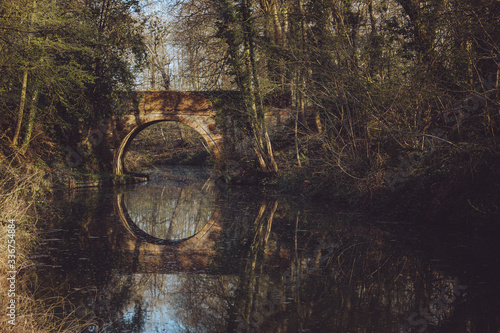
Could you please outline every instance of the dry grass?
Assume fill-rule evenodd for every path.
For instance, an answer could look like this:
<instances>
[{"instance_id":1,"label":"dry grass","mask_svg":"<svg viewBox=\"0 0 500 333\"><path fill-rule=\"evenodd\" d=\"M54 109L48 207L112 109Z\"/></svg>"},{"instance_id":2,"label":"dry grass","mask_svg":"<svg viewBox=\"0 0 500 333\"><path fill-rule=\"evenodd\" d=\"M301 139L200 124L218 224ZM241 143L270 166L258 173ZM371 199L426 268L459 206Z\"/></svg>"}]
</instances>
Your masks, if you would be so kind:
<instances>
[{"instance_id":1,"label":"dry grass","mask_svg":"<svg viewBox=\"0 0 500 333\"><path fill-rule=\"evenodd\" d=\"M29 258L38 241L37 231L35 225L38 218L35 204L46 192L49 185L43 172L30 166L16 167L4 159L0 161L0 295L0 307L2 311L0 317L0 332L38 332L42 333L65 332L81 332L85 328L73 315L63 319L55 317L55 309L62 306L67 307L72 307L67 300L60 298L48 299L37 297L40 293L35 289L39 284L33 268L34 264ZM7 279L8 273L11 269L8 265L8 240L10 240L8 229L9 220L13 220L15 225L15 268L16 272L15 291L15 297L9 297L10 284ZM16 310L15 325L10 325L6 310L11 299L15 299Z\"/></svg>"}]
</instances>

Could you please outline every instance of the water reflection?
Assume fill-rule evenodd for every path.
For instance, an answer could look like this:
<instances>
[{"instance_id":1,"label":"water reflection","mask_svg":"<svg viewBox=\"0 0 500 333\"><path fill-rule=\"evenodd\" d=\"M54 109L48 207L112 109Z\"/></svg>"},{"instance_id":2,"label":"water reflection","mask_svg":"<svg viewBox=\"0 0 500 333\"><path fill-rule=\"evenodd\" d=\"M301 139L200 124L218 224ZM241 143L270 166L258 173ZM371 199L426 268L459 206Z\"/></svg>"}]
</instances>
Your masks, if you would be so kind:
<instances>
[{"instance_id":1,"label":"water reflection","mask_svg":"<svg viewBox=\"0 0 500 333\"><path fill-rule=\"evenodd\" d=\"M132 286L134 296L128 298L118 317L109 316L102 326L107 332L121 332L125 329L135 332L224 332L228 303L234 293L234 276L222 276L201 274L197 275L150 275L134 275L128 283ZM100 313L101 319L104 313Z\"/></svg>"},{"instance_id":2,"label":"water reflection","mask_svg":"<svg viewBox=\"0 0 500 333\"><path fill-rule=\"evenodd\" d=\"M214 212L217 195L214 179L195 179L176 174L174 178L171 172L153 172L153 181L145 186L137 186L121 195L119 202L129 224L133 224L132 228L140 230L153 238L172 241L186 239L198 233L209 221Z\"/></svg>"},{"instance_id":3,"label":"water reflection","mask_svg":"<svg viewBox=\"0 0 500 333\"><path fill-rule=\"evenodd\" d=\"M358 213L267 198L255 194L248 188L230 188L214 200L201 198L204 181L194 187L192 199L215 206L210 223L218 230L203 238L199 235L174 245L157 245L133 236L123 225L117 210L110 204L120 193L95 192L76 196L66 204L67 217L60 223L51 222L43 254L50 253L52 258L41 259L37 273L45 288L50 287L77 307L68 309L64 316L71 314L78 320L88 320L99 325L102 332L398 332L449 332L496 333L500 328L500 312L498 279L500 275L497 257L487 259L489 254L498 252L497 231L485 234L437 231L405 224L393 225L371 222ZM138 193L153 193L142 204L147 205L149 199L165 198L160 190L166 182L153 179L150 184L133 188ZM166 199L172 210L162 216L170 217L182 200ZM197 237L206 241L186 244ZM201 204L191 206L202 212ZM132 194L136 198L139 203L142 195ZM142 222L138 219L132 221L139 226ZM136 216L153 216L138 212ZM173 193L180 194L174 185ZM191 213L190 217L202 215Z\"/></svg>"}]
</instances>

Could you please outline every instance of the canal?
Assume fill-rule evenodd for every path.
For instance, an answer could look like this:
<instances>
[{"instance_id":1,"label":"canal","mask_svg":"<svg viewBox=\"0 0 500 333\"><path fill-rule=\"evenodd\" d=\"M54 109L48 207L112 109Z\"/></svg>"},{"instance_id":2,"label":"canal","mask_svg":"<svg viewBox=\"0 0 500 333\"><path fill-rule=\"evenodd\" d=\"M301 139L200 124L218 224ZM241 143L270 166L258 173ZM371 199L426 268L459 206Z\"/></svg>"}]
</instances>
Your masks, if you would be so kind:
<instances>
[{"instance_id":1,"label":"canal","mask_svg":"<svg viewBox=\"0 0 500 333\"><path fill-rule=\"evenodd\" d=\"M122 187L67 191L56 196L51 213L40 217L39 228L44 239L34 257L38 279L31 287L36 297L50 305L67 327L78 324L84 326L86 332L358 332L500 332L500 272L498 230L487 226L477 228L471 223L442 226L391 220L366 214L331 203L314 203L278 196L264 196L256 188L222 186L210 177L210 170L197 167L173 167L149 172L150 182Z\"/></svg>"}]
</instances>

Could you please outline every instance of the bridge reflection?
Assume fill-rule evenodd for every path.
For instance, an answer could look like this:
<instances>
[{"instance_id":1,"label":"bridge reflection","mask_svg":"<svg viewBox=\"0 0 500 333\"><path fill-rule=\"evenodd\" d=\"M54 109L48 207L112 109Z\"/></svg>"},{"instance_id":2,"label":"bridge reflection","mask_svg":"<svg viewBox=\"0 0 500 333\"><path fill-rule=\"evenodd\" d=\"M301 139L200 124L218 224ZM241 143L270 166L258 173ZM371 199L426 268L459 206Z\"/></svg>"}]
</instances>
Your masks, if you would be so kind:
<instances>
[{"instance_id":1,"label":"bridge reflection","mask_svg":"<svg viewBox=\"0 0 500 333\"><path fill-rule=\"evenodd\" d=\"M125 223L132 232L148 241L162 245L187 239L200 232L209 221L215 209L216 193L210 193L207 189L212 188L210 179L204 183L194 182L189 183L173 182L156 186L146 186L138 191L129 191L122 194L121 205L126 215Z\"/></svg>"},{"instance_id":2,"label":"bridge reflection","mask_svg":"<svg viewBox=\"0 0 500 333\"><path fill-rule=\"evenodd\" d=\"M220 236L222 230L220 218L221 214L217 204L217 192L209 183L171 181L167 183L163 182L156 186L149 185L140 191L134 190L115 194L114 201L115 211L123 225L128 231L120 240L119 247L124 254L127 262L124 266L134 273L150 273L163 274L183 272L206 272L212 256L215 254L216 243Z\"/></svg>"}]
</instances>

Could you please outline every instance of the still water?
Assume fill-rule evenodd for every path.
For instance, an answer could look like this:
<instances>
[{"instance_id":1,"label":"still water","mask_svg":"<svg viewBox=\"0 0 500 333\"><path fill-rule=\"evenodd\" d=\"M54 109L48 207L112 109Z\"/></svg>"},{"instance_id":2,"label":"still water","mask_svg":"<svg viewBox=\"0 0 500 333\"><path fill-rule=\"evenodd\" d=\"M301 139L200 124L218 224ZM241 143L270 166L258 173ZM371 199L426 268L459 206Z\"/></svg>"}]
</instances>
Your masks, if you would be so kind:
<instances>
[{"instance_id":1,"label":"still water","mask_svg":"<svg viewBox=\"0 0 500 333\"><path fill-rule=\"evenodd\" d=\"M150 182L124 187L66 192L54 201L54 214L44 218L40 226L44 240L36 257L38 281L32 288L39 299L53 305L56 313L68 327L78 324L85 326L84 332L339 332L500 332L500 276L498 230L487 227L476 228L473 223L437 227L424 223L413 224L369 216L329 203L307 203L280 197L266 197L250 187L219 187L209 176L209 169L179 167L150 172Z\"/></svg>"}]
</instances>

